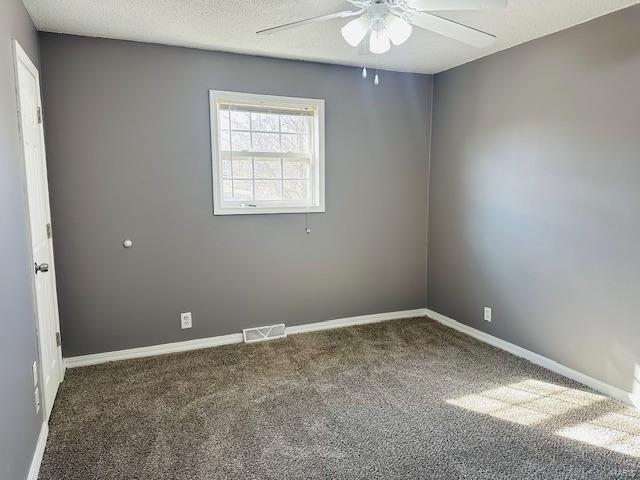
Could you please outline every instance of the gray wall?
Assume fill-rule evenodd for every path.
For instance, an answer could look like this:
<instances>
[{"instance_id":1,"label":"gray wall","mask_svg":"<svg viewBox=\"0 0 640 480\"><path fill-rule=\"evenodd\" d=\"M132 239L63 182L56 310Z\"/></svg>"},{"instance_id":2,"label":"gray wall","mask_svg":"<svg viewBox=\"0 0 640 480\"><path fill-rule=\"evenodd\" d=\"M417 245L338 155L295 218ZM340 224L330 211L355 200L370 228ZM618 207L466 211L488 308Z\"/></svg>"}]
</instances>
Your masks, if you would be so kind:
<instances>
[{"instance_id":1,"label":"gray wall","mask_svg":"<svg viewBox=\"0 0 640 480\"><path fill-rule=\"evenodd\" d=\"M431 163L428 268L428 305L431 309L553 359L561 363L626 390L632 387L634 365L640 363L640 230L640 34L640 5L437 75L435 81L433 138ZM482 306L493 306L493 323L482 322Z\"/></svg>"},{"instance_id":2,"label":"gray wall","mask_svg":"<svg viewBox=\"0 0 640 480\"><path fill-rule=\"evenodd\" d=\"M64 356L72 356L239 332L244 327L282 322L292 325L358 315L424 307L425 297L425 225L429 144L430 76L382 72L380 87L362 80L358 69L119 41L49 34L41 34L49 166ZM326 214L312 214L312 234L306 236L304 215L212 216L208 88L326 99ZM179 312L193 311L193 330L179 330ZM128 236L134 241L133 249L124 250L121 243Z\"/></svg>"},{"instance_id":3,"label":"gray wall","mask_svg":"<svg viewBox=\"0 0 640 480\"><path fill-rule=\"evenodd\" d=\"M37 33L20 0L3 0L0 4L0 230L0 331L0 479L21 479L26 478L37 440L42 418L35 414L31 365L37 357L37 350L31 278L31 259L26 211L26 199L24 189L24 167L20 152L13 60L12 39L17 39L34 62L38 65L38 44Z\"/></svg>"}]
</instances>

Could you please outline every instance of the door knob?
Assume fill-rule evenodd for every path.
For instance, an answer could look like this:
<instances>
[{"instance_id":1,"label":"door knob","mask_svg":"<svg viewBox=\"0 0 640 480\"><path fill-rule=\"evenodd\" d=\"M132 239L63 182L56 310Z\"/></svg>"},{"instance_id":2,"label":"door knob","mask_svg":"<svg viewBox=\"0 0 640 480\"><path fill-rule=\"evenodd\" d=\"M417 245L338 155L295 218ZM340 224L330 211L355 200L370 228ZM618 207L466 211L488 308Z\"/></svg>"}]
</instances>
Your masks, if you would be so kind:
<instances>
[{"instance_id":1,"label":"door knob","mask_svg":"<svg viewBox=\"0 0 640 480\"><path fill-rule=\"evenodd\" d=\"M35 272L36 274L40 272L43 273L45 273L49 271L49 266L47 263L43 263L39 265L36 263L34 263L35 268Z\"/></svg>"}]
</instances>

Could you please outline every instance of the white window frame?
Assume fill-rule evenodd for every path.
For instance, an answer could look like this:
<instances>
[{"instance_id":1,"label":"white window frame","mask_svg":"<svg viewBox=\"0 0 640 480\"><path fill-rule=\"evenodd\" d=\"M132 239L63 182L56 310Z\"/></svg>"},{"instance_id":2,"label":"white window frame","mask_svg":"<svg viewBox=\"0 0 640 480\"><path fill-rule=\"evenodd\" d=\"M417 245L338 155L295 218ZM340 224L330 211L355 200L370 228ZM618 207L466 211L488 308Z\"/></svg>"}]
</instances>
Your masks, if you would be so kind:
<instances>
[{"instance_id":1,"label":"white window frame","mask_svg":"<svg viewBox=\"0 0 640 480\"><path fill-rule=\"evenodd\" d=\"M215 90L209 90L211 131L213 195L214 215L278 214L289 213L320 213L325 212L325 139L324 100L225 91ZM223 196L222 179L222 163L220 149L220 136L218 106L219 102L225 102L239 104L258 105L265 104L271 106L283 108L314 108L317 113L310 163L311 189L312 204L307 205L295 205L296 202L278 201L233 201L225 200Z\"/></svg>"}]
</instances>

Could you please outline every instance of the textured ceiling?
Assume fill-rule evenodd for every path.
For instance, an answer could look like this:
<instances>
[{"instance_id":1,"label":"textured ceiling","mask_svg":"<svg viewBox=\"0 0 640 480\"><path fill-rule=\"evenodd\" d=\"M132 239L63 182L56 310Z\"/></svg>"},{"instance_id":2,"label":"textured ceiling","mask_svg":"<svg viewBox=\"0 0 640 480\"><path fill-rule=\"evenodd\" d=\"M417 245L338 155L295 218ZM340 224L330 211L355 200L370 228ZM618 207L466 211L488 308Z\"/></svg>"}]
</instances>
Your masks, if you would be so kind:
<instances>
[{"instance_id":1,"label":"textured ceiling","mask_svg":"<svg viewBox=\"0 0 640 480\"><path fill-rule=\"evenodd\" d=\"M640 0L510 0L507 9L492 11L458 12L441 12L443 16L497 35L498 39L491 48L476 49L427 31L415 30L408 42L381 56L361 55L341 39L340 28L347 20L336 20L310 25L268 36L256 36L255 31L280 24L349 8L350 4L343 0L38 0L23 0L38 29L45 31L201 48L206 49L359 66L376 66L390 70L435 73L542 36L558 31L623 8L640 3Z\"/></svg>"}]
</instances>

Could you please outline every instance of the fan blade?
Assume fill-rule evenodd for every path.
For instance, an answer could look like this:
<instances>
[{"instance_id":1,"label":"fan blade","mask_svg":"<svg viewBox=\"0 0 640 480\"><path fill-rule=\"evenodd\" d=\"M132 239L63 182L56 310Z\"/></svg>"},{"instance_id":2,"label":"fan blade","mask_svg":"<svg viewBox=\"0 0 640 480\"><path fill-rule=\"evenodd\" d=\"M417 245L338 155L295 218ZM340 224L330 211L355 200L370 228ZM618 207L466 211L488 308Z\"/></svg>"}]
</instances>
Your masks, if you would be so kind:
<instances>
[{"instance_id":1,"label":"fan blade","mask_svg":"<svg viewBox=\"0 0 640 480\"><path fill-rule=\"evenodd\" d=\"M443 10L447 11L462 10L474 10L497 9L504 8L508 5L508 0L407 0L410 7L420 11L434 11Z\"/></svg>"},{"instance_id":2,"label":"fan blade","mask_svg":"<svg viewBox=\"0 0 640 480\"><path fill-rule=\"evenodd\" d=\"M481 48L487 47L493 43L496 37L490 34L441 17L436 15L421 12L412 15L408 20L408 22L418 27L426 29L474 47Z\"/></svg>"},{"instance_id":3,"label":"fan blade","mask_svg":"<svg viewBox=\"0 0 640 480\"><path fill-rule=\"evenodd\" d=\"M309 24L340 18L348 18L362 14L365 10L361 10L357 11L342 11L298 21L258 31L257 34L272 34L281 31Z\"/></svg>"}]
</instances>

